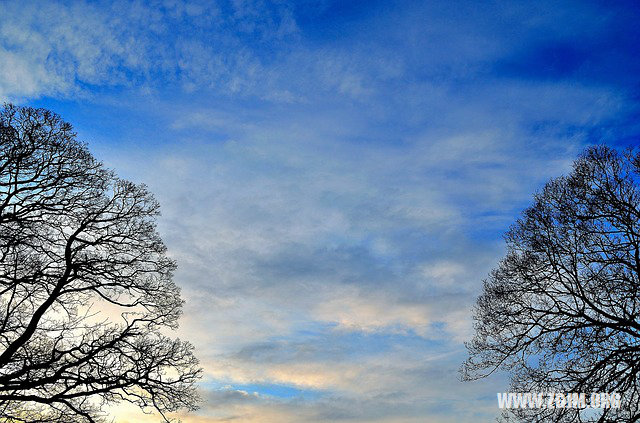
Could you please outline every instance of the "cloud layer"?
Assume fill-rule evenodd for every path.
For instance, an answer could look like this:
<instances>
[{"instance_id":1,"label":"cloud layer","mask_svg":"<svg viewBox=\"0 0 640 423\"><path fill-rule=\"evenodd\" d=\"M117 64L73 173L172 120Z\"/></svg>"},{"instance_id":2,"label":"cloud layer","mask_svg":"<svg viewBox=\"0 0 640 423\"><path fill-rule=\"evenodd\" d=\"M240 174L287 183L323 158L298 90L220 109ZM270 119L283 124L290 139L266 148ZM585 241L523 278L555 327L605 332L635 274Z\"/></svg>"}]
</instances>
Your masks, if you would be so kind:
<instances>
[{"instance_id":1,"label":"cloud layer","mask_svg":"<svg viewBox=\"0 0 640 423\"><path fill-rule=\"evenodd\" d=\"M504 375L482 382L461 384L457 373L471 329L471 308L483 278L502 254L501 235L545 180L566 171L575 155L588 143L633 144L637 139L637 92L640 61L635 54L637 7L623 3L605 8L597 2L488 2L424 2L240 1L214 2L0 2L0 98L56 109L73 123L94 153L122 176L148 184L162 204L161 232L180 268L176 276L187 301L179 335L194 342L205 369L203 410L184 419L190 422L242 421L247 422L465 422L490 420L496 415L495 392L507 389ZM119 421L143 421L133 410L119 409Z\"/></svg>"}]
</instances>

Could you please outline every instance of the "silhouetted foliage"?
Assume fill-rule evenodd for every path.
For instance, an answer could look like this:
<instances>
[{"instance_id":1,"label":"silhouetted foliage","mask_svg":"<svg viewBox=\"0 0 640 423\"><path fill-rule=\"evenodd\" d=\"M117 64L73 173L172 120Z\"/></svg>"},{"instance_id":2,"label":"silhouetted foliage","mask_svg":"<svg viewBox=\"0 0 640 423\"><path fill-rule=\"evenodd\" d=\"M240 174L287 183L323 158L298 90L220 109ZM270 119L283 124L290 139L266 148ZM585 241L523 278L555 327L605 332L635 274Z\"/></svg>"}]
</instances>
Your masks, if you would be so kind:
<instances>
[{"instance_id":1,"label":"silhouetted foliage","mask_svg":"<svg viewBox=\"0 0 640 423\"><path fill-rule=\"evenodd\" d=\"M530 422L634 422L640 420L640 199L640 155L631 150L621 153L605 146L588 148L576 161L570 174L550 181L536 197L533 206L527 209L506 235L507 254L486 280L475 309L475 337L467 345L470 355L462 370L464 379L478 379L500 368L510 372L513 392L584 392L617 392L622 395L622 408L587 412L574 409L539 410L534 409L512 412L502 418Z\"/></svg>"},{"instance_id":2,"label":"silhouetted foliage","mask_svg":"<svg viewBox=\"0 0 640 423\"><path fill-rule=\"evenodd\" d=\"M201 373L190 344L161 335L162 328L176 328L182 304L177 287L171 279L176 264L166 256L166 249L155 228L159 205L145 187L118 178L92 157L85 145L77 141L70 125L51 111L5 105L0 117L0 420L20 422L86 422L103 421L108 406L124 401L135 404L147 412L157 411L168 421L165 413L181 409L195 409L198 399L193 385Z\"/></svg>"}]
</instances>

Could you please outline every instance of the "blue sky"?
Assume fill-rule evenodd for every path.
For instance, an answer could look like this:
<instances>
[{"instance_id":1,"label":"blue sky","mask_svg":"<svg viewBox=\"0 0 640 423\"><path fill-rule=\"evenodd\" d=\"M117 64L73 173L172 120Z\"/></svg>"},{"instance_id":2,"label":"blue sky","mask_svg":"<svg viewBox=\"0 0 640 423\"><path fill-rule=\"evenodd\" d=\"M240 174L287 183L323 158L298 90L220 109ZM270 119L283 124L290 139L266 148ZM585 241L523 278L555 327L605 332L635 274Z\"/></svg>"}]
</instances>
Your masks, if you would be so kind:
<instances>
[{"instance_id":1,"label":"blue sky","mask_svg":"<svg viewBox=\"0 0 640 423\"><path fill-rule=\"evenodd\" d=\"M508 389L505 374L474 383L460 383L457 371L466 354L462 342L471 335L471 308L483 278L503 255L502 235L546 180L566 172L583 147L598 142L620 147L638 144L640 99L640 9L635 2L573 1L260 1L242 0L205 2L168 0L149 2L0 2L0 100L53 109L71 122L96 156L123 177L147 184L161 202L160 232L180 267L175 277L187 301L179 335L192 341L205 369L203 409L184 419L189 422L431 422L491 421L497 414L495 392ZM120 422L143 420L125 409L115 411Z\"/></svg>"}]
</instances>

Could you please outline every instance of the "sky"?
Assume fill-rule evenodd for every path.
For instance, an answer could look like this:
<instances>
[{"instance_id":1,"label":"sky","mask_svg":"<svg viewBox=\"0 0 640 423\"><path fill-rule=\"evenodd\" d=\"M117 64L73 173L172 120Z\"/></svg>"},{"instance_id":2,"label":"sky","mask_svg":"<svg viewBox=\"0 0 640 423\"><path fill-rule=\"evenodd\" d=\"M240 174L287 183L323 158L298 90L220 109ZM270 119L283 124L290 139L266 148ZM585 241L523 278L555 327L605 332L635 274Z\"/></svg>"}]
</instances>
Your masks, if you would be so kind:
<instances>
[{"instance_id":1,"label":"sky","mask_svg":"<svg viewBox=\"0 0 640 423\"><path fill-rule=\"evenodd\" d=\"M499 373L477 382L461 382L458 371L467 354L463 343L472 336L472 307L485 278L504 253L503 235L546 181L569 171L572 162L587 145L635 146L640 140L640 5L631 1L353 1L323 0L117 1L0 1L0 101L51 109L71 123L95 156L122 177L148 186L163 207L158 228L179 268L174 277L186 302L178 336L193 343L205 372L200 387L204 400L200 411L182 417L184 422L330 422L431 423L492 421L498 414L496 393L508 390L508 375ZM122 406L112 412L117 422L159 421Z\"/></svg>"}]
</instances>

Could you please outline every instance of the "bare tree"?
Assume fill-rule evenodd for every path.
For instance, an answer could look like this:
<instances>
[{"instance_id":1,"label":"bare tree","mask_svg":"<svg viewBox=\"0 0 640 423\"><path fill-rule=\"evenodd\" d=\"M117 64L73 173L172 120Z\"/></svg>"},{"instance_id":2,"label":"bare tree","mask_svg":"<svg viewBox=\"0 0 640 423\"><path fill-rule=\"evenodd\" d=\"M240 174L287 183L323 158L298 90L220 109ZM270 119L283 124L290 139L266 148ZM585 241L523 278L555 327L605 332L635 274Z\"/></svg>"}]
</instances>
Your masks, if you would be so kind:
<instances>
[{"instance_id":1,"label":"bare tree","mask_svg":"<svg viewBox=\"0 0 640 423\"><path fill-rule=\"evenodd\" d=\"M176 264L166 254L166 249L156 230L155 221L160 207L145 187L118 178L92 157L85 145L77 141L71 126L51 111L5 105L0 117L0 420L16 422L103 422L108 407L120 402L134 403L146 412L158 412L167 421L166 413L181 409L194 410L198 400L194 385L201 372L190 344L162 335L163 328L176 328L182 304L177 287L171 279Z\"/></svg>"},{"instance_id":2,"label":"bare tree","mask_svg":"<svg viewBox=\"0 0 640 423\"><path fill-rule=\"evenodd\" d=\"M477 379L500 369L509 370L514 392L583 392L619 392L622 397L622 407L588 411L577 409L517 410L502 417L506 420L537 422L635 422L640 420L640 156L631 149L621 153L603 146L588 148L575 163L571 174L550 181L536 197L533 206L527 209L506 235L507 254L486 280L475 309L475 337L467 345L471 357L462 367L463 379Z\"/></svg>"}]
</instances>

